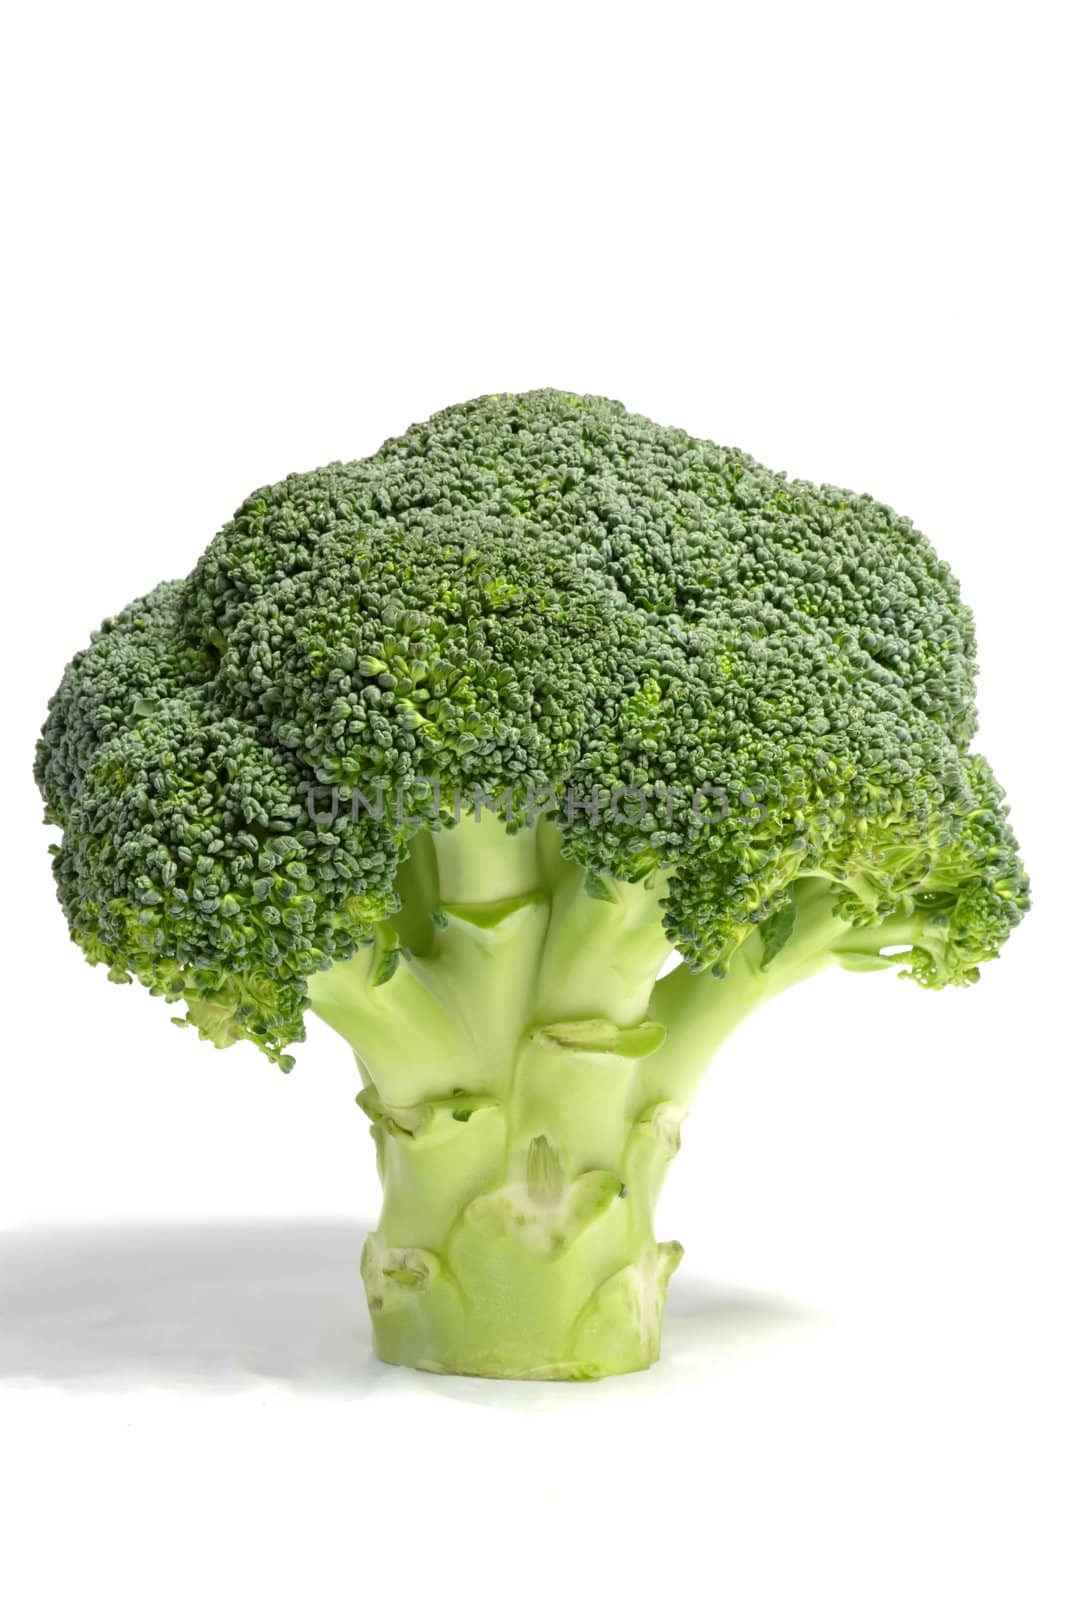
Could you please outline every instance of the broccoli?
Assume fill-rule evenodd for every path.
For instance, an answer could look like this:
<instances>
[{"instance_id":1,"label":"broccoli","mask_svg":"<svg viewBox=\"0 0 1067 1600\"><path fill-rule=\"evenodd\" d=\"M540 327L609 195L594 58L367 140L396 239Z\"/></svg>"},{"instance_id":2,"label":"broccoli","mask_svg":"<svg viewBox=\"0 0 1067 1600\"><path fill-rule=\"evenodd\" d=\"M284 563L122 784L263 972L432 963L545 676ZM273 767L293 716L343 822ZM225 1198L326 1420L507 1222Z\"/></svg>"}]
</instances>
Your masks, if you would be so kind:
<instances>
[{"instance_id":1,"label":"broccoli","mask_svg":"<svg viewBox=\"0 0 1067 1600\"><path fill-rule=\"evenodd\" d=\"M1028 888L997 781L970 745L975 730L973 625L952 574L913 525L870 497L785 478L742 454L654 424L609 400L548 390L489 396L443 411L361 461L294 475L247 498L186 579L164 583L105 623L68 667L50 706L35 763L48 821L63 829L53 871L72 935L88 960L185 1008L180 1020L220 1048L247 1039L287 1071L310 1009L353 1048L385 1193L381 1221L364 1248L363 1273L380 1357L424 1369L500 1376L588 1378L642 1368L657 1358L666 1285L682 1247L654 1239L654 1204L700 1078L717 1045L756 1005L831 963L861 971L892 968L930 989L971 983L1027 910Z\"/></svg>"}]
</instances>

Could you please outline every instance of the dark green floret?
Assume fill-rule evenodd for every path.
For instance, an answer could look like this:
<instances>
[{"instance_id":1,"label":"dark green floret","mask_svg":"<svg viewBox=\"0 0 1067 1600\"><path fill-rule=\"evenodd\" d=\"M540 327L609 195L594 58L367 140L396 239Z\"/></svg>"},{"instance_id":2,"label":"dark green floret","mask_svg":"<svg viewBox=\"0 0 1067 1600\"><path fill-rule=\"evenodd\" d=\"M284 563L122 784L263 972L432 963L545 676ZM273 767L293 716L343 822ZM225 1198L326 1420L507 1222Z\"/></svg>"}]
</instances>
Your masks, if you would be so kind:
<instances>
[{"instance_id":1,"label":"dark green floret","mask_svg":"<svg viewBox=\"0 0 1067 1600\"><path fill-rule=\"evenodd\" d=\"M43 732L36 769L51 819L65 830L55 873L74 935L89 957L187 1003L216 1043L247 1035L276 1057L301 1035L307 973L352 952L395 907L395 880L412 828L362 813L353 827L349 796L437 777L446 792L553 789L604 798L599 812L556 810L568 853L594 873L631 882L667 868L666 932L691 964L723 966L752 928L778 911L796 878L816 871L843 883L837 909L859 925L907 915L917 940L903 965L923 982L968 981L999 948L1026 905L1026 888L997 787L983 761L967 752L974 727L974 627L951 574L913 525L869 497L785 479L740 454L651 423L601 399L543 391L488 397L438 414L365 460L292 477L247 499L187 580L166 583L110 620L69 666ZM341 817L329 828L312 824L306 804L309 785L341 785ZM688 797L703 786L725 791L729 814L713 826L695 817ZM625 785L646 795L609 808L608 796Z\"/></svg>"}]
</instances>

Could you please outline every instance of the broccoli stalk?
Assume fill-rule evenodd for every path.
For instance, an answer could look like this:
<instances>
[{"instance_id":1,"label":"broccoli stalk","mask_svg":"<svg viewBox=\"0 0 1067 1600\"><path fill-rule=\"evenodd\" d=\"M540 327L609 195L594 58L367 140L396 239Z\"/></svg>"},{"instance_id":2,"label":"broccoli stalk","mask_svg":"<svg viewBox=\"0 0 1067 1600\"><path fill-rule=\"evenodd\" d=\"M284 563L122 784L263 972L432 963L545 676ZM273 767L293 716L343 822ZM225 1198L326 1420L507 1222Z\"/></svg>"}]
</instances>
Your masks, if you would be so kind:
<instances>
[{"instance_id":1,"label":"broccoli stalk","mask_svg":"<svg viewBox=\"0 0 1067 1600\"><path fill-rule=\"evenodd\" d=\"M384 1360L428 1369L503 1377L590 1378L642 1368L657 1358L667 1280L682 1256L681 1244L654 1238L655 1205L696 1090L715 1048L757 1005L836 959L871 967L892 965L877 954L885 929L862 934L836 914L831 884L815 876L795 885L789 940L777 953L757 930L744 941L723 977L682 967L659 977L671 948L663 932L662 883L600 885L590 896L584 870L562 855L560 831L546 819L511 833L490 812L420 837L414 860L397 882L404 901L371 948L310 978L310 1008L351 1045L364 1086L357 1101L369 1118L385 1195L381 1218L364 1249L362 1268L378 1353Z\"/></svg>"},{"instance_id":2,"label":"broccoli stalk","mask_svg":"<svg viewBox=\"0 0 1067 1600\"><path fill-rule=\"evenodd\" d=\"M370 1119L385 1194L381 1220L365 1247L362 1266L378 1352L384 1359L425 1368L510 1377L591 1377L643 1367L656 1357L666 1280L681 1255L681 1246L654 1241L654 1208L685 1109L670 1097L669 1078L650 1071L666 1030L647 1015L658 972L669 952L658 895L646 887L617 884L608 898L587 895L584 871L561 856L559 832L544 823L511 834L488 812L424 837L416 868L404 874L402 923L409 952L386 982L377 981L392 962L388 940L310 979L311 1008L352 1045L364 1084L359 1103Z\"/></svg>"},{"instance_id":3,"label":"broccoli stalk","mask_svg":"<svg viewBox=\"0 0 1067 1600\"><path fill-rule=\"evenodd\" d=\"M220 1048L245 1039L288 1071L310 1007L355 1050L386 1196L363 1262L378 1348L386 1359L442 1369L511 1375L590 1376L644 1366L656 1356L664 1290L681 1248L653 1236L655 1199L701 1075L722 1038L757 1004L832 961L860 971L893 967L928 989L967 984L999 953L1030 901L1000 785L971 744L975 731L973 621L950 571L910 522L868 496L784 478L742 454L658 425L606 400L545 390L453 406L359 461L292 476L247 498L186 579L166 582L109 620L67 667L38 744L36 776L61 842L53 848L56 886L72 935L89 961L184 1008L179 1020ZM567 794L552 818L479 816L477 794ZM444 825L434 796L457 797ZM386 789L399 806L359 803ZM660 978L672 950L684 964Z\"/></svg>"}]
</instances>

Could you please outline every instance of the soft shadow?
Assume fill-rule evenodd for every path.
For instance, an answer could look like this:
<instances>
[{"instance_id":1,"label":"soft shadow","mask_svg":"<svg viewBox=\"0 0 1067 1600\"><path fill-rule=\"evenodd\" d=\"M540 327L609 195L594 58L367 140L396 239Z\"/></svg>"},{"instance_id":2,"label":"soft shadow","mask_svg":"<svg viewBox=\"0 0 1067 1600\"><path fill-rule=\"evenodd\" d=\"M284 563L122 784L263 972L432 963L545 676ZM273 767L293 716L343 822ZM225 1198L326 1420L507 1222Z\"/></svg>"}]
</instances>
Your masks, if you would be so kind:
<instances>
[{"instance_id":1,"label":"soft shadow","mask_svg":"<svg viewBox=\"0 0 1067 1600\"><path fill-rule=\"evenodd\" d=\"M819 1313L809 1307L771 1293L685 1276L684 1269L670 1283L663 1339L664 1352L679 1357L699 1357L710 1351L720 1357L761 1340L776 1340L784 1334L813 1326L821 1320Z\"/></svg>"},{"instance_id":2,"label":"soft shadow","mask_svg":"<svg viewBox=\"0 0 1067 1600\"><path fill-rule=\"evenodd\" d=\"M358 1262L366 1225L336 1219L30 1228L0 1235L0 1380L36 1380L65 1387L95 1383L229 1389L276 1378L304 1388L363 1390L375 1385L382 1370L372 1355Z\"/></svg>"},{"instance_id":3,"label":"soft shadow","mask_svg":"<svg viewBox=\"0 0 1067 1600\"><path fill-rule=\"evenodd\" d=\"M662 1360L650 1373L596 1385L531 1384L434 1377L387 1367L373 1357L358 1258L367 1224L339 1219L295 1220L38 1227L0 1234L0 1382L42 1383L63 1388L144 1387L225 1391L273 1380L305 1392L325 1391L356 1398L385 1387L425 1385L447 1399L525 1409L555 1408L565 1394L603 1395L620 1383L640 1383L648 1393L729 1364L769 1340L789 1337L815 1318L809 1310L769 1296L678 1277L671 1286Z\"/></svg>"}]
</instances>

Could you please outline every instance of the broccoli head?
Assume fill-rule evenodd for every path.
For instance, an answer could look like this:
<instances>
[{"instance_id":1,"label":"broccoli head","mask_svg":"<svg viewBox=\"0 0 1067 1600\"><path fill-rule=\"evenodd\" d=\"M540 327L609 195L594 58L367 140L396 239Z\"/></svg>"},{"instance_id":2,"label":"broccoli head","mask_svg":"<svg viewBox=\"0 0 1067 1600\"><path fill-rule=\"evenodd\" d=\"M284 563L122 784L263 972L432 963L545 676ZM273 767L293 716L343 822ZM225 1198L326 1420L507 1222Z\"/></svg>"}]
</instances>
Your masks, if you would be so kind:
<instances>
[{"instance_id":1,"label":"broccoli head","mask_svg":"<svg viewBox=\"0 0 1067 1600\"><path fill-rule=\"evenodd\" d=\"M589 1376L646 1365L656 1355L665 1282L681 1248L653 1241L653 1204L701 1072L718 1042L754 1005L824 965L898 970L929 989L972 982L1028 908L1027 885L996 778L970 744L975 731L973 623L950 571L911 523L867 496L785 478L741 454L652 423L607 400L548 390L488 397L441 412L361 461L292 476L247 498L186 579L166 582L107 621L68 667L50 706L35 765L48 819L62 830L53 870L72 935L89 960L184 1007L181 1019L219 1047L247 1039L286 1069L310 1008L354 1047L386 1192L382 1222L365 1247L364 1273L381 1355L421 1366L499 1374Z\"/></svg>"}]
</instances>

